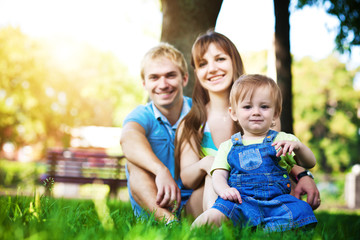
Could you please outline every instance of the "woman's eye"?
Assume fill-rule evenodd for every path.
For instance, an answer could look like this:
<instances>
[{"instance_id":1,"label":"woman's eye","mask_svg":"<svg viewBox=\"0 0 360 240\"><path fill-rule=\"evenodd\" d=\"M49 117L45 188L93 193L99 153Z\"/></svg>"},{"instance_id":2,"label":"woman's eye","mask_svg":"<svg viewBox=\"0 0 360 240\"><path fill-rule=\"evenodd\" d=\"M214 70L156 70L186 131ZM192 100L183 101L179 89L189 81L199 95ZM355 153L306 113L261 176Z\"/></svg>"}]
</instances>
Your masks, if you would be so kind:
<instances>
[{"instance_id":1,"label":"woman's eye","mask_svg":"<svg viewBox=\"0 0 360 240\"><path fill-rule=\"evenodd\" d=\"M206 65L206 63L204 62L200 62L199 65L199 67L202 67Z\"/></svg>"},{"instance_id":2,"label":"woman's eye","mask_svg":"<svg viewBox=\"0 0 360 240\"><path fill-rule=\"evenodd\" d=\"M219 61L225 61L227 59L223 57L220 57L216 60Z\"/></svg>"}]
</instances>

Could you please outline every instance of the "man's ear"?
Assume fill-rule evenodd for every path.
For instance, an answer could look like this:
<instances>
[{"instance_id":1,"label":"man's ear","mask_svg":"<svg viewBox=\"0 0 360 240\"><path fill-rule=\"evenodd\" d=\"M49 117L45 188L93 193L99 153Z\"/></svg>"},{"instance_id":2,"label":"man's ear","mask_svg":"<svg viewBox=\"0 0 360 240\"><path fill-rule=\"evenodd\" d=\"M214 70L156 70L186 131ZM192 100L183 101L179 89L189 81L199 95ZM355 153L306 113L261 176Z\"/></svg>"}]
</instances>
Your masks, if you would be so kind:
<instances>
[{"instance_id":1,"label":"man's ear","mask_svg":"<svg viewBox=\"0 0 360 240\"><path fill-rule=\"evenodd\" d=\"M230 106L228 110L229 111L230 117L231 117L233 121L237 122L238 120L236 114L236 113Z\"/></svg>"},{"instance_id":2,"label":"man's ear","mask_svg":"<svg viewBox=\"0 0 360 240\"><path fill-rule=\"evenodd\" d=\"M183 87L185 87L188 83L189 77L188 73L186 73L183 78Z\"/></svg>"}]
</instances>

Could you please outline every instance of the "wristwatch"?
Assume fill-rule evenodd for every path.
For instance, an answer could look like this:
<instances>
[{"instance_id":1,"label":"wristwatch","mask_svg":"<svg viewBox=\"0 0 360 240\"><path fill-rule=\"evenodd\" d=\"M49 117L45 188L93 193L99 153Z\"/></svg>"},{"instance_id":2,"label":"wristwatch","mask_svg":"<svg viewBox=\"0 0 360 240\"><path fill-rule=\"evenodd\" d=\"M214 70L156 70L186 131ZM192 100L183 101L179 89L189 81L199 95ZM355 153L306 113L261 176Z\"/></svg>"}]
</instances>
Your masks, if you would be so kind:
<instances>
[{"instance_id":1,"label":"wristwatch","mask_svg":"<svg viewBox=\"0 0 360 240\"><path fill-rule=\"evenodd\" d=\"M300 173L296 176L296 181L298 182L302 177L307 176L312 177L310 178L314 179L314 177L310 171L306 170Z\"/></svg>"}]
</instances>

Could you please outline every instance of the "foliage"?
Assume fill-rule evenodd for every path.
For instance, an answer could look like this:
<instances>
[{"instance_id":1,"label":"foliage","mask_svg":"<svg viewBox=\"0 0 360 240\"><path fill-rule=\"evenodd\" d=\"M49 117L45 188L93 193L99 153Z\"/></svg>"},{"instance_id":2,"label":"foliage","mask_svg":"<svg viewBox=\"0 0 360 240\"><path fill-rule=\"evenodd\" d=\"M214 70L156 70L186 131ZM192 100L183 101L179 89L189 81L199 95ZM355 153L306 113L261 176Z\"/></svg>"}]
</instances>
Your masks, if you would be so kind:
<instances>
[{"instance_id":1,"label":"foliage","mask_svg":"<svg viewBox=\"0 0 360 240\"><path fill-rule=\"evenodd\" d=\"M129 203L108 200L102 203L107 210L107 216L114 224L110 227L105 225L101 219L95 203L91 200L70 200L49 198L35 194L33 197L14 196L16 197L4 196L0 197L0 239L123 239L262 239L266 238L277 239L359 239L360 215L355 213L337 212L333 213L322 211L315 212L319 222L314 231L306 232L293 231L282 233L274 233L268 234L260 230L243 229L235 228L230 224L224 224L220 229L207 226L191 229L191 219L185 218L180 222L167 227L162 221L158 222L151 218L146 221L138 219L134 217Z\"/></svg>"},{"instance_id":2,"label":"foliage","mask_svg":"<svg viewBox=\"0 0 360 240\"><path fill-rule=\"evenodd\" d=\"M45 173L46 170L44 166L39 165L38 163L32 162L23 163L19 162L0 159L0 188L18 187L23 188L30 187L32 190L37 183L38 185L39 177L41 174Z\"/></svg>"},{"instance_id":3,"label":"foliage","mask_svg":"<svg viewBox=\"0 0 360 240\"><path fill-rule=\"evenodd\" d=\"M127 73L127 69L112 54L100 52L90 46L70 41L66 39L60 39L56 42L36 41L26 36L18 28L9 27L0 29L0 112L1 116L0 123L0 150L5 142L12 142L18 147L29 144L42 143L43 147L59 145L65 147L69 146L69 128L88 125L114 126L120 126L126 113L143 100L141 86Z\"/></svg>"},{"instance_id":4,"label":"foliage","mask_svg":"<svg viewBox=\"0 0 360 240\"><path fill-rule=\"evenodd\" d=\"M360 127L360 120L357 115L360 99L360 93L353 88L353 81L356 71L348 71L345 66L332 56L314 63L310 58L305 58L300 61L293 64L293 76L294 85L293 89L294 105L295 132L299 138L307 144L314 152L318 161L317 167L326 172L339 171L343 171L350 167L356 163L360 163L360 148L359 150L360 141L358 130Z\"/></svg>"},{"instance_id":5,"label":"foliage","mask_svg":"<svg viewBox=\"0 0 360 240\"><path fill-rule=\"evenodd\" d=\"M298 0L297 8L301 8L307 5L324 4L327 9L327 13L335 16L339 19L340 23L338 28L338 32L335 41L338 50L342 53L345 51L351 52L351 46L360 46L360 0L304 0Z\"/></svg>"}]
</instances>

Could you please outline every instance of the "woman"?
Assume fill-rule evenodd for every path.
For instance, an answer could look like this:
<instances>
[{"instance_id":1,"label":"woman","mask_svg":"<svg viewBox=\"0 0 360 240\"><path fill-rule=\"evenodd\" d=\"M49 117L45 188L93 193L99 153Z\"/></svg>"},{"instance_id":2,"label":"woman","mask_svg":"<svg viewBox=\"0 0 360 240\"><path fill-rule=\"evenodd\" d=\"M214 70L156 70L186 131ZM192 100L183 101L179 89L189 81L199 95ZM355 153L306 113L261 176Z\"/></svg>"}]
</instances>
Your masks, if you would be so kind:
<instances>
[{"instance_id":1,"label":"woman","mask_svg":"<svg viewBox=\"0 0 360 240\"><path fill-rule=\"evenodd\" d=\"M236 46L225 36L219 33L212 31L208 31L207 33L198 37L193 46L191 63L194 69L195 75L195 82L193 94L193 105L191 110L184 118L177 132L175 147L175 158L177 168L180 172L180 176L185 187L193 189L197 191L203 191L203 206L199 206L204 211L212 206L217 196L213 190L211 179L209 172L213 162L213 158L219 146L223 141L227 140L235 133L241 131L240 127L231 119L228 110L230 106L229 97L230 91L234 81L245 72L241 57L237 50ZM299 187L295 193L298 198L306 192L308 195L308 203L314 208L319 207L319 194L312 179L306 179ZM292 174L296 175L303 170L299 167L294 167ZM279 120L277 120L273 130L280 130Z\"/></svg>"}]
</instances>

